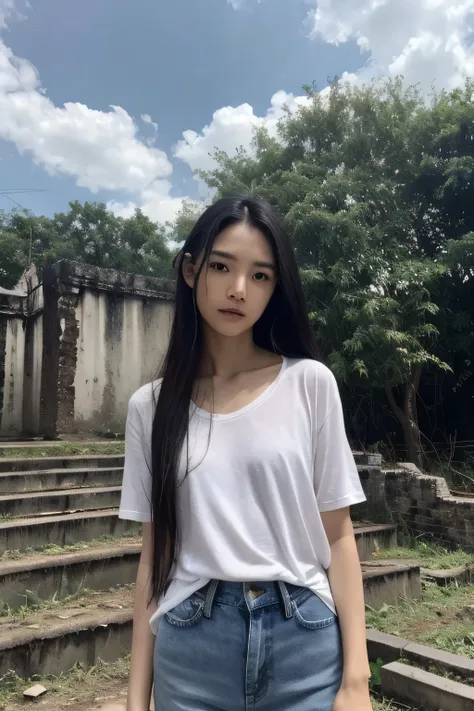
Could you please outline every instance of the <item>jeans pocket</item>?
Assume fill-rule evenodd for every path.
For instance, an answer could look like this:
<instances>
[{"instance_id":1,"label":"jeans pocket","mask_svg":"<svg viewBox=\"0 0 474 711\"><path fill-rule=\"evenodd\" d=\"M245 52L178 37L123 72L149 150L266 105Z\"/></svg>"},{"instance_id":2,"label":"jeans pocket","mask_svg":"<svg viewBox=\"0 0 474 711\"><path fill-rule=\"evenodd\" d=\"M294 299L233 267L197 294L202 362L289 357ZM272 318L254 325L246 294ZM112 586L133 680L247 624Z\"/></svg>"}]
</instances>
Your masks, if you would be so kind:
<instances>
[{"instance_id":1,"label":"jeans pocket","mask_svg":"<svg viewBox=\"0 0 474 711\"><path fill-rule=\"evenodd\" d=\"M204 609L204 602L196 598L196 596L192 595L164 614L164 616L168 623L177 627L190 627L198 623L201 618L202 618Z\"/></svg>"},{"instance_id":2,"label":"jeans pocket","mask_svg":"<svg viewBox=\"0 0 474 711\"><path fill-rule=\"evenodd\" d=\"M337 617L321 599L314 592L307 596L305 595L301 598L301 602L297 601L292 601L293 610L295 619L298 624L305 628L315 630L326 628L337 623Z\"/></svg>"}]
</instances>

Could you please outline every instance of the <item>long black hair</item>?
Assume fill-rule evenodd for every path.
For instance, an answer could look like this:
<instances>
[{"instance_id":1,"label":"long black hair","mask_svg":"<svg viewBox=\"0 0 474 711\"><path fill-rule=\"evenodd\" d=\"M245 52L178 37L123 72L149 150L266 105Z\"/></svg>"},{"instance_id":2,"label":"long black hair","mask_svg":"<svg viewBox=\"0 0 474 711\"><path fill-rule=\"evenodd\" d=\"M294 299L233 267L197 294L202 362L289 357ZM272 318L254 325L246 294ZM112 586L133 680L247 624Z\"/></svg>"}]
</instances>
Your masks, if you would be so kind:
<instances>
[{"instance_id":1,"label":"long black hair","mask_svg":"<svg viewBox=\"0 0 474 711\"><path fill-rule=\"evenodd\" d=\"M150 601L159 599L166 590L179 544L176 498L178 467L188 428L189 412L193 389L198 378L203 352L202 325L196 302L196 286L216 238L226 227L243 221L260 230L268 240L272 248L277 269L277 285L267 308L254 327L254 342L261 348L289 357L317 359L318 355L315 338L309 322L303 290L293 249L280 217L267 202L241 195L234 195L219 200L207 209L196 223L176 260L177 274L175 313L168 350L164 360L161 374L162 380L155 411L152 433L152 508L154 551ZM184 253L189 253L194 264L203 255L193 290L186 284L182 271Z\"/></svg>"}]
</instances>

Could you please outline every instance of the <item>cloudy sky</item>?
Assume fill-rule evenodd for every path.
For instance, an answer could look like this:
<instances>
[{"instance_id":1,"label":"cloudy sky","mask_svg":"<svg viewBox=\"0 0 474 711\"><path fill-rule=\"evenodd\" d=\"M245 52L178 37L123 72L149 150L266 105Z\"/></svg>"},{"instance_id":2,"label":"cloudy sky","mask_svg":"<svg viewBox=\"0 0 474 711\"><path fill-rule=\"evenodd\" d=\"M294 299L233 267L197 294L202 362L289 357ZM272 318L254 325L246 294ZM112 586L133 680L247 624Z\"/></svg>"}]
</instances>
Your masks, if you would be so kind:
<instances>
[{"instance_id":1,"label":"cloudy sky","mask_svg":"<svg viewBox=\"0 0 474 711\"><path fill-rule=\"evenodd\" d=\"M266 124L272 131L285 103L295 107L303 101L301 86L313 82L322 90L336 73L356 82L380 75L403 75L409 83L417 82L428 91L432 86L452 88L474 74L474 0L132 0L0 0L0 189L33 188L46 191L22 195L19 201L39 215L66 209L72 199L106 201L118 214L130 214L138 205L155 220L172 219L185 197L198 198L200 188L193 176L193 169L213 167L209 153L218 147L229 152L251 141L253 126ZM0 194L0 208L8 209L14 205Z\"/></svg>"}]
</instances>

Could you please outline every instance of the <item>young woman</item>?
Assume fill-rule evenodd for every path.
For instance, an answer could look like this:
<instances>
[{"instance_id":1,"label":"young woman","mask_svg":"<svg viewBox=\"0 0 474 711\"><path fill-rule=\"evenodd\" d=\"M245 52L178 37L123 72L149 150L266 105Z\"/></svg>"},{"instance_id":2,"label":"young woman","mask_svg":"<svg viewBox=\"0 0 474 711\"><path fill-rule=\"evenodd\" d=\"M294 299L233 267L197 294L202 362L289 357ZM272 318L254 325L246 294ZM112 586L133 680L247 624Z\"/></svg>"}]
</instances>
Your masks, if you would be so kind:
<instances>
[{"instance_id":1,"label":"young woman","mask_svg":"<svg viewBox=\"0 0 474 711\"><path fill-rule=\"evenodd\" d=\"M348 507L365 499L346 436L338 388L331 372L318 361L295 258L281 220L267 203L238 195L215 202L199 219L177 259L176 310L161 380L140 389L130 400L126 434L126 451L120 517L143 522L143 545L137 577L127 711L148 711L153 684L156 711L370 711L362 576Z\"/></svg>"}]
</instances>

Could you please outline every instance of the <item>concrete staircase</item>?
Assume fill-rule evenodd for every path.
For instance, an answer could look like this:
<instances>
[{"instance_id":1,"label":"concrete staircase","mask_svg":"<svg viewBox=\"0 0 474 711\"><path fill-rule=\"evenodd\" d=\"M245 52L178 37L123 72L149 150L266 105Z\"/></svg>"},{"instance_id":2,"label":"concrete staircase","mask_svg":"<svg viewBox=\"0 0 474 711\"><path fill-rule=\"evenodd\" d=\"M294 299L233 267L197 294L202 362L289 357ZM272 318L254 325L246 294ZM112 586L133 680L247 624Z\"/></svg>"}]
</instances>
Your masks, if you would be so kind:
<instances>
[{"instance_id":1,"label":"concrete staircase","mask_svg":"<svg viewBox=\"0 0 474 711\"><path fill-rule=\"evenodd\" d=\"M130 650L133 607L133 589L140 552L140 524L117 519L123 465L123 456L63 457L18 460L0 457L0 606L4 609L0 621L0 677L13 669L21 677L66 671L79 661L89 667L98 660L112 661ZM364 573L369 604L375 607L383 602L394 602L400 594L418 594L420 568L395 565L380 572L372 567ZM370 559L373 552L396 544L396 527L392 525L356 525L356 538L361 561ZM359 467L381 466L376 455L355 454ZM71 545L75 550L60 551L55 548Z\"/></svg>"}]
</instances>

